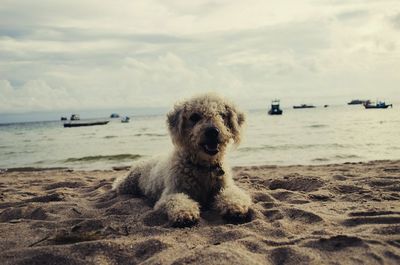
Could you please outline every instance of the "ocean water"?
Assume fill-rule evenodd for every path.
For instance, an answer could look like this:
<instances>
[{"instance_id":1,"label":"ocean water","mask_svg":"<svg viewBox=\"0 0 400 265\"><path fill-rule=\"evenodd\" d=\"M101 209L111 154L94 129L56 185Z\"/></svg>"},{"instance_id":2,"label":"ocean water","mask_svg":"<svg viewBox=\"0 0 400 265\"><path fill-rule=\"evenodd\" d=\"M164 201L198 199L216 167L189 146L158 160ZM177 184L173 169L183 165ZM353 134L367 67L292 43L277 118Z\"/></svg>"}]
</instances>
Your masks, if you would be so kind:
<instances>
[{"instance_id":1,"label":"ocean water","mask_svg":"<svg viewBox=\"0 0 400 265\"><path fill-rule=\"evenodd\" d=\"M362 106L332 106L327 108L305 109L284 109L283 116L269 116L266 109L249 111L247 115L247 122L242 143L239 147L231 149L227 157L231 165L281 165L304 164L323 164L390 159L400 159L400 110L396 106L392 109L365 110ZM117 119L103 126L64 128L61 121L5 124L0 124L0 168L27 167L67 167L81 169L105 169L113 167L130 165L136 160L167 152L173 147L166 128L165 115L139 116L131 116L131 123L122 123Z\"/></svg>"}]
</instances>

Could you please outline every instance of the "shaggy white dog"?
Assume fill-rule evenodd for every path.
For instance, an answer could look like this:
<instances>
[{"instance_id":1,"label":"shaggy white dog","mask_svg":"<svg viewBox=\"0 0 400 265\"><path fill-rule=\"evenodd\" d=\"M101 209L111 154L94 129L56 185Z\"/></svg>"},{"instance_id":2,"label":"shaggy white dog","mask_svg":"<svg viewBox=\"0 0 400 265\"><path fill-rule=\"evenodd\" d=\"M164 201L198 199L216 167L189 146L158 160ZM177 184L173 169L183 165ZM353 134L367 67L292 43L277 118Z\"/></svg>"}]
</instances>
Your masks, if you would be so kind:
<instances>
[{"instance_id":1,"label":"shaggy white dog","mask_svg":"<svg viewBox=\"0 0 400 265\"><path fill-rule=\"evenodd\" d=\"M251 204L251 197L235 185L230 169L226 167L224 160L225 152L229 143L239 144L241 129L245 119L244 113L238 111L233 104L213 94L206 94L176 104L173 110L168 113L167 122L172 140L175 147L173 151L169 156L156 158L138 163L128 176L116 180L113 187L119 194L126 194L143 195L155 202L155 209L164 210L173 226L189 226L195 224L200 219L200 208L213 207L225 218L238 221L249 217L249 208Z\"/></svg>"}]
</instances>

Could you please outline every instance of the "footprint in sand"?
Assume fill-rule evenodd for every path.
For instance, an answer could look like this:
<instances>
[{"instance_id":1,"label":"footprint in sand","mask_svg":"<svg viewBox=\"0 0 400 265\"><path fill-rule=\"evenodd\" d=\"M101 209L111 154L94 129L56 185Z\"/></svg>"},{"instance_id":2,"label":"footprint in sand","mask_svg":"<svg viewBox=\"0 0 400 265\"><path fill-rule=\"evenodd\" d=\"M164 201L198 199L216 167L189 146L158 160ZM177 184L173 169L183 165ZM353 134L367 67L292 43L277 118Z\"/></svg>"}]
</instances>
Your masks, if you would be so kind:
<instances>
[{"instance_id":1,"label":"footprint in sand","mask_svg":"<svg viewBox=\"0 0 400 265\"><path fill-rule=\"evenodd\" d=\"M331 177L335 180L343 181L347 180L347 177L342 175L335 175Z\"/></svg>"},{"instance_id":2,"label":"footprint in sand","mask_svg":"<svg viewBox=\"0 0 400 265\"><path fill-rule=\"evenodd\" d=\"M218 229L214 229L210 235L209 236L209 240L210 244L217 245L218 245L225 242L234 241L250 236L252 235L248 233L247 233L240 229L226 229L225 227L221 227Z\"/></svg>"},{"instance_id":3,"label":"footprint in sand","mask_svg":"<svg viewBox=\"0 0 400 265\"><path fill-rule=\"evenodd\" d=\"M85 185L83 182L73 181L65 181L61 182L58 182L44 186L44 190L49 190L61 188L77 188L81 187Z\"/></svg>"},{"instance_id":4,"label":"footprint in sand","mask_svg":"<svg viewBox=\"0 0 400 265\"><path fill-rule=\"evenodd\" d=\"M369 224L399 224L400 222L400 212L396 211L375 211L371 210L373 211L357 212L350 212L348 215L354 218L349 218L343 221L342 224L349 227L362 225Z\"/></svg>"},{"instance_id":5,"label":"footprint in sand","mask_svg":"<svg viewBox=\"0 0 400 265\"><path fill-rule=\"evenodd\" d=\"M49 262L51 261L51 264L68 264L74 265L79 263L77 260L70 256L66 257L66 256L62 254L48 253L51 251L44 251L46 250L40 251L37 250L33 251L25 251L27 252L23 255L19 255L22 257L17 257L18 263L14 263L17 264L50 264Z\"/></svg>"},{"instance_id":6,"label":"footprint in sand","mask_svg":"<svg viewBox=\"0 0 400 265\"><path fill-rule=\"evenodd\" d=\"M288 208L283 210L286 217L294 221L296 221L306 223L308 224L315 223L323 221L323 219L319 216L313 213L299 209L293 208Z\"/></svg>"},{"instance_id":7,"label":"footprint in sand","mask_svg":"<svg viewBox=\"0 0 400 265\"><path fill-rule=\"evenodd\" d=\"M386 226L373 229L373 233L375 234L388 235L400 235L400 225L395 225L391 226Z\"/></svg>"},{"instance_id":8,"label":"footprint in sand","mask_svg":"<svg viewBox=\"0 0 400 265\"><path fill-rule=\"evenodd\" d=\"M255 261L245 252L242 251L242 250L229 247L221 245L211 247L193 251L187 253L183 253L187 255L177 259L171 265L199 264L220 264L241 265L245 264L247 265L260 264Z\"/></svg>"},{"instance_id":9,"label":"footprint in sand","mask_svg":"<svg viewBox=\"0 0 400 265\"><path fill-rule=\"evenodd\" d=\"M306 247L315 248L319 249L323 251L339 251L349 247L361 247L366 246L364 242L361 238L353 236L339 235L327 238L323 238L316 240L310 241L305 244Z\"/></svg>"},{"instance_id":10,"label":"footprint in sand","mask_svg":"<svg viewBox=\"0 0 400 265\"><path fill-rule=\"evenodd\" d=\"M25 206L29 203L34 202L42 203L53 202L65 201L65 197L61 194L57 193L53 193L51 194L41 196L37 196L27 199L20 201L14 202L10 202L0 203L0 209L4 208L13 207L18 207Z\"/></svg>"},{"instance_id":11,"label":"footprint in sand","mask_svg":"<svg viewBox=\"0 0 400 265\"><path fill-rule=\"evenodd\" d=\"M389 179L374 179L376 180L371 180L367 182L367 185L371 186L369 187L377 188L381 189L385 191L400 191L400 181Z\"/></svg>"},{"instance_id":12,"label":"footprint in sand","mask_svg":"<svg viewBox=\"0 0 400 265\"><path fill-rule=\"evenodd\" d=\"M271 262L271 263L275 265L285 264L289 265L294 264L292 265L305 264L309 264L311 260L311 258L304 253L300 253L302 252L294 247L280 247L274 249L269 252L268 258Z\"/></svg>"},{"instance_id":13,"label":"footprint in sand","mask_svg":"<svg viewBox=\"0 0 400 265\"><path fill-rule=\"evenodd\" d=\"M272 180L269 184L269 188L272 190L279 189L283 189L293 191L301 191L306 192L315 191L317 190L324 185L324 183L321 179L313 177L294 177L288 176L283 179L276 179Z\"/></svg>"},{"instance_id":14,"label":"footprint in sand","mask_svg":"<svg viewBox=\"0 0 400 265\"><path fill-rule=\"evenodd\" d=\"M102 208L107 207L106 211L105 211L107 215L121 215L140 216L145 212L152 209L148 206L145 201L139 198L130 198L127 200L120 201L120 198L116 198L111 204L107 205L107 203L97 204L97 207L102 206L99 208Z\"/></svg>"},{"instance_id":15,"label":"footprint in sand","mask_svg":"<svg viewBox=\"0 0 400 265\"><path fill-rule=\"evenodd\" d=\"M398 211L377 211L373 210L371 211L366 211L358 212L360 211L352 212L351 212L347 215L352 216L373 216L390 215L399 214L400 216L400 212Z\"/></svg>"},{"instance_id":16,"label":"footprint in sand","mask_svg":"<svg viewBox=\"0 0 400 265\"><path fill-rule=\"evenodd\" d=\"M63 195L59 193L52 193L46 195L34 197L23 201L26 202L43 202L41 203L53 202L64 201L65 199L64 195Z\"/></svg>"},{"instance_id":17,"label":"footprint in sand","mask_svg":"<svg viewBox=\"0 0 400 265\"><path fill-rule=\"evenodd\" d=\"M260 203L260 206L265 209L270 209L275 207L279 205L278 204L271 202L262 202L264 203Z\"/></svg>"},{"instance_id":18,"label":"footprint in sand","mask_svg":"<svg viewBox=\"0 0 400 265\"><path fill-rule=\"evenodd\" d=\"M149 239L142 242L138 243L133 246L133 250L132 250L137 261L143 261L166 249L169 246L157 239Z\"/></svg>"},{"instance_id":19,"label":"footprint in sand","mask_svg":"<svg viewBox=\"0 0 400 265\"><path fill-rule=\"evenodd\" d=\"M277 191L270 194L275 199L281 202L285 202L293 204L305 204L310 202L306 197L299 193L288 191Z\"/></svg>"},{"instance_id":20,"label":"footprint in sand","mask_svg":"<svg viewBox=\"0 0 400 265\"><path fill-rule=\"evenodd\" d=\"M41 207L26 207L22 208L8 208L1 212L0 215L0 222L9 222L13 220L23 219L38 220L45 220L49 217L48 216L45 210Z\"/></svg>"},{"instance_id":21,"label":"footprint in sand","mask_svg":"<svg viewBox=\"0 0 400 265\"><path fill-rule=\"evenodd\" d=\"M316 193L312 193L307 196L308 198L314 201L324 201L324 202L332 200L332 195L326 192L318 192Z\"/></svg>"},{"instance_id":22,"label":"footprint in sand","mask_svg":"<svg viewBox=\"0 0 400 265\"><path fill-rule=\"evenodd\" d=\"M268 221L272 222L278 220L280 220L284 218L284 216L281 212L280 210L265 210L262 212L264 216L268 219Z\"/></svg>"},{"instance_id":23,"label":"footprint in sand","mask_svg":"<svg viewBox=\"0 0 400 265\"><path fill-rule=\"evenodd\" d=\"M267 248L265 244L255 239L250 238L246 238L238 241L241 245L245 247L246 250L252 253L259 254L264 254L267 252Z\"/></svg>"},{"instance_id":24,"label":"footprint in sand","mask_svg":"<svg viewBox=\"0 0 400 265\"><path fill-rule=\"evenodd\" d=\"M148 210L150 211L145 212L143 218L142 216L142 221L144 225L151 227L160 226L164 226L168 224L168 218L166 214L161 211L152 210Z\"/></svg>"},{"instance_id":25,"label":"footprint in sand","mask_svg":"<svg viewBox=\"0 0 400 265\"><path fill-rule=\"evenodd\" d=\"M334 187L333 187L332 191L336 193L344 194L351 193L366 193L370 192L370 191L364 188L359 186L349 185L338 185Z\"/></svg>"},{"instance_id":26,"label":"footprint in sand","mask_svg":"<svg viewBox=\"0 0 400 265\"><path fill-rule=\"evenodd\" d=\"M353 218L347 219L342 222L343 225L349 227L362 225L369 224L399 224L400 222L400 216L376 216L372 217L363 217Z\"/></svg>"},{"instance_id":27,"label":"footprint in sand","mask_svg":"<svg viewBox=\"0 0 400 265\"><path fill-rule=\"evenodd\" d=\"M400 167L387 167L389 168L384 168L383 171L386 172L395 173L399 173L400 171Z\"/></svg>"},{"instance_id":28,"label":"footprint in sand","mask_svg":"<svg viewBox=\"0 0 400 265\"><path fill-rule=\"evenodd\" d=\"M275 201L273 197L268 194L264 192L256 192L251 195L253 196L251 196L254 203L263 202L273 202Z\"/></svg>"}]
</instances>

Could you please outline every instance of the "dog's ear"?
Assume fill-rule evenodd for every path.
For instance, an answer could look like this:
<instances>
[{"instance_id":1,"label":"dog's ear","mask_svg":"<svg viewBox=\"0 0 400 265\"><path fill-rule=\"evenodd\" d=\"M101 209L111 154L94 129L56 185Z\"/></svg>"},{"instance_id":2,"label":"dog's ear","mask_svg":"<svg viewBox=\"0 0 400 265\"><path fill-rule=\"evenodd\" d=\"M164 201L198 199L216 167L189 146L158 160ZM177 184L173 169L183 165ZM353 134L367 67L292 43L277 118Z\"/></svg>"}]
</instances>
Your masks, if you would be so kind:
<instances>
[{"instance_id":1,"label":"dog's ear","mask_svg":"<svg viewBox=\"0 0 400 265\"><path fill-rule=\"evenodd\" d=\"M244 113L238 110L235 106L226 104L225 106L227 110L228 114L228 125L233 135L233 139L236 144L240 144L240 139L241 129L245 122L246 118Z\"/></svg>"},{"instance_id":2,"label":"dog's ear","mask_svg":"<svg viewBox=\"0 0 400 265\"><path fill-rule=\"evenodd\" d=\"M240 127L245 123L246 117L245 119L245 114L242 112L236 112L237 114L238 124Z\"/></svg>"},{"instance_id":3,"label":"dog's ear","mask_svg":"<svg viewBox=\"0 0 400 265\"><path fill-rule=\"evenodd\" d=\"M183 107L180 105L175 105L174 109L170 111L167 115L167 122L168 126L171 136L172 139L175 144L179 144L179 139L182 139L183 121Z\"/></svg>"}]
</instances>

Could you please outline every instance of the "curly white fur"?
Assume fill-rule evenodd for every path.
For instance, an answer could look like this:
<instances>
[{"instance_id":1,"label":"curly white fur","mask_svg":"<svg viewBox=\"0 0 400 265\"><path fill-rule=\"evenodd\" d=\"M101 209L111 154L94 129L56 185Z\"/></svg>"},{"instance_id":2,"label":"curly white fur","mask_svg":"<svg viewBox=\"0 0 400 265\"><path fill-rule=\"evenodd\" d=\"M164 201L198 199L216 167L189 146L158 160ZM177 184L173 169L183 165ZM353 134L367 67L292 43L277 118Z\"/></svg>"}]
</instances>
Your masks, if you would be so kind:
<instances>
[{"instance_id":1,"label":"curly white fur","mask_svg":"<svg viewBox=\"0 0 400 265\"><path fill-rule=\"evenodd\" d=\"M225 164L224 159L226 148L230 143L240 144L240 134L245 118L244 114L238 111L233 104L213 94L206 94L176 104L173 109L167 116L167 123L175 148L169 156L163 157L157 157L147 161L143 161L134 166L130 174L125 177L116 180L113 187L119 194L130 194L143 195L155 202L155 208L165 211L172 224L176 226L188 226L194 224L200 219L200 207L215 207L224 217L238 219L247 217L252 198L234 184L230 170ZM205 132L210 128L215 128L218 132L213 144L209 144L210 138Z\"/></svg>"}]
</instances>

